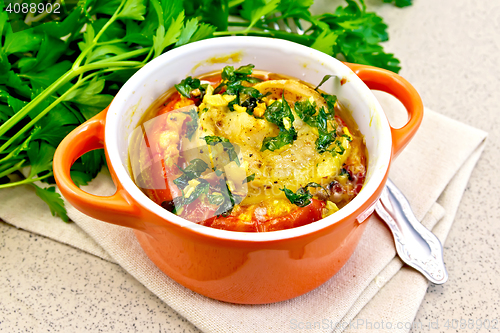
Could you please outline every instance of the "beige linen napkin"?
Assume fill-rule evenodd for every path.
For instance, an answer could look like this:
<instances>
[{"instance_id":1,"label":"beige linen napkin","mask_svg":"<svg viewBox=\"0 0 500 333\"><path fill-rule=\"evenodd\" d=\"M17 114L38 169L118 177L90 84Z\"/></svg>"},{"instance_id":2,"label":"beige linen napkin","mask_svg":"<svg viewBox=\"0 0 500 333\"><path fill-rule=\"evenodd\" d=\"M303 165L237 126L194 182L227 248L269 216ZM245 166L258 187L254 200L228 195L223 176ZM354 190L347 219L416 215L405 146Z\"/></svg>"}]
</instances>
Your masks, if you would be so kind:
<instances>
[{"instance_id":1,"label":"beige linen napkin","mask_svg":"<svg viewBox=\"0 0 500 333\"><path fill-rule=\"evenodd\" d=\"M397 257L390 232L377 216L372 216L358 247L348 262L334 277L318 288L300 297L279 303L263 305L238 305L219 302L197 294L179 285L157 269L141 249L132 230L101 222L88 217L68 205L68 214L77 225L65 224L56 218L52 218L43 204L38 203L29 187L0 190L0 217L15 226L38 233L74 246L119 264L171 307L203 331L213 332L293 332L305 328L307 332L382 331L408 332L428 286L427 281L420 274L404 266ZM483 149L486 133L445 117L427 109L421 128L414 139L393 165L390 177L407 196L418 218L427 227L431 229L444 241L452 224L458 206L471 172ZM113 185L106 174L102 173L85 190L97 194L109 194L113 192ZM381 326L382 319L386 326Z\"/></svg>"}]
</instances>

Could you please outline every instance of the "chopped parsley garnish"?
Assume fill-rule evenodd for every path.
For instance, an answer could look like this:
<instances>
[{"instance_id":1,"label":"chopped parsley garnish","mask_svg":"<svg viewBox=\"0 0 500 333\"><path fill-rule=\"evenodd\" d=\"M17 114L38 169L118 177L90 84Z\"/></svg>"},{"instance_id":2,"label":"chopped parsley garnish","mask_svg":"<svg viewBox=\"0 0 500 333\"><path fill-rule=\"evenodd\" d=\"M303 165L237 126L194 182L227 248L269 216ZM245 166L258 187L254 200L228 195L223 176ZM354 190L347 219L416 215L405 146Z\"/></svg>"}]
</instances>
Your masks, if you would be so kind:
<instances>
[{"instance_id":1,"label":"chopped parsley garnish","mask_svg":"<svg viewBox=\"0 0 500 333\"><path fill-rule=\"evenodd\" d=\"M203 98L206 92L208 85L207 83L201 85L201 81L199 79L189 76L178 84L175 85L176 90L184 97L189 98L195 97L199 100L203 100ZM192 93L196 90L200 91L196 94Z\"/></svg>"},{"instance_id":2,"label":"chopped parsley garnish","mask_svg":"<svg viewBox=\"0 0 500 333\"><path fill-rule=\"evenodd\" d=\"M241 197L239 201L234 200L236 199L235 198L229 188L224 178L220 180L220 185L227 191L225 191L221 189L221 192L222 200L220 198L219 201L223 201L220 204L218 208L214 214L218 216L222 215L226 217L229 216L236 203L242 202L241 201Z\"/></svg>"},{"instance_id":3,"label":"chopped parsley garnish","mask_svg":"<svg viewBox=\"0 0 500 333\"><path fill-rule=\"evenodd\" d=\"M184 112L184 113L189 115L191 119L190 121L186 123L186 135L191 142L193 136L197 130L198 128L198 116L197 112L195 108L191 108L188 112Z\"/></svg>"},{"instance_id":4,"label":"chopped parsley garnish","mask_svg":"<svg viewBox=\"0 0 500 333\"><path fill-rule=\"evenodd\" d=\"M315 143L316 150L321 154L328 150L329 146L335 141L336 137L336 130L328 131L327 115L323 107L319 111L316 119L318 131L319 135Z\"/></svg>"},{"instance_id":5,"label":"chopped parsley garnish","mask_svg":"<svg viewBox=\"0 0 500 333\"><path fill-rule=\"evenodd\" d=\"M187 205L191 203L197 199L203 194L207 195L209 191L210 185L206 180L199 178L196 180L200 183L193 189L195 190L190 191L189 195L186 197L184 195L176 198L174 200L176 207L179 207Z\"/></svg>"},{"instance_id":6,"label":"chopped parsley garnish","mask_svg":"<svg viewBox=\"0 0 500 333\"><path fill-rule=\"evenodd\" d=\"M248 183L254 180L255 178L255 173L253 173L252 175L245 177L247 178L243 181L243 185L245 183Z\"/></svg>"},{"instance_id":7,"label":"chopped parsley garnish","mask_svg":"<svg viewBox=\"0 0 500 333\"><path fill-rule=\"evenodd\" d=\"M237 165L240 166L240 162L234 146L227 138L216 136L206 136L202 138L206 141L207 144L211 146L215 146L216 144L220 144L222 145L224 150L228 155L231 160L236 162Z\"/></svg>"},{"instance_id":8,"label":"chopped parsley garnish","mask_svg":"<svg viewBox=\"0 0 500 333\"><path fill-rule=\"evenodd\" d=\"M310 126L313 127L317 127L317 123L314 115L315 115L317 111L317 107L316 102L312 102L312 104L310 100L304 100L306 101L301 101L295 102L294 107L295 112L301 120L302 120Z\"/></svg>"},{"instance_id":9,"label":"chopped parsley garnish","mask_svg":"<svg viewBox=\"0 0 500 333\"><path fill-rule=\"evenodd\" d=\"M335 103L337 102L337 98L335 95L331 95L323 93L320 95L323 97L327 104L328 112L329 119L333 119L333 117L335 113Z\"/></svg>"},{"instance_id":10,"label":"chopped parsley garnish","mask_svg":"<svg viewBox=\"0 0 500 333\"><path fill-rule=\"evenodd\" d=\"M320 83L316 86L314 90L318 91L319 87L320 87L327 81L332 77L337 77L337 75L325 75Z\"/></svg>"},{"instance_id":11,"label":"chopped parsley garnish","mask_svg":"<svg viewBox=\"0 0 500 333\"><path fill-rule=\"evenodd\" d=\"M286 188L286 186L279 190L284 192L286 197L291 203L296 205L300 207L304 207L310 204L312 199L313 195L309 192L308 187L322 188L322 185L312 182L311 182L300 188L294 193L292 190Z\"/></svg>"},{"instance_id":12,"label":"chopped parsley garnish","mask_svg":"<svg viewBox=\"0 0 500 333\"><path fill-rule=\"evenodd\" d=\"M223 170L212 168L219 179L214 182L212 177L208 176L205 180L202 175L206 170L212 170L208 164L201 159L193 159L186 168L177 167L183 174L172 182L182 190L182 195L173 199L173 203L176 208L169 207L171 211L177 214L183 211L183 207L193 202L198 199L208 201L209 204L218 206L214 215L228 216L231 212L235 204L239 203L243 200L244 196L239 195L232 193L228 185L228 181ZM227 153L231 161L235 161L239 167L240 163L235 147L227 138L216 136L207 136L202 138L210 146L222 145L224 153ZM243 183L252 181L255 177L255 173L245 178ZM208 179L212 179L209 183Z\"/></svg>"},{"instance_id":13,"label":"chopped parsley garnish","mask_svg":"<svg viewBox=\"0 0 500 333\"><path fill-rule=\"evenodd\" d=\"M312 127L316 127L318 130L318 137L315 142L316 150L321 154L327 151L331 152L334 155L339 154L343 154L345 150L340 141L336 141L337 135L337 129L335 128L329 132L328 127L328 121L334 119L335 111L335 103L338 101L336 96L323 93L321 94L327 105L327 107L321 107L317 113L317 104L308 100L300 102L296 102L294 106L295 112L299 118ZM317 89L330 78L336 75L326 75L320 83L315 89ZM335 143L338 149L329 147L334 143ZM353 139L348 138L350 142Z\"/></svg>"},{"instance_id":14,"label":"chopped parsley garnish","mask_svg":"<svg viewBox=\"0 0 500 333\"><path fill-rule=\"evenodd\" d=\"M283 89L282 101L276 101L267 107L264 116L266 120L277 125L280 131L277 137L266 137L263 141L261 151L269 150L273 151L293 142L297 137L297 133L293 125L294 117L290 107L284 96L284 91Z\"/></svg>"},{"instance_id":15,"label":"chopped parsley garnish","mask_svg":"<svg viewBox=\"0 0 500 333\"><path fill-rule=\"evenodd\" d=\"M249 64L240 67L235 70L233 66L225 66L222 71L221 76L223 82L220 84L224 85L225 80L227 85L227 83L240 83L244 81L251 83L257 83L261 81L260 79L250 76L253 72L254 64Z\"/></svg>"},{"instance_id":16,"label":"chopped parsley garnish","mask_svg":"<svg viewBox=\"0 0 500 333\"><path fill-rule=\"evenodd\" d=\"M235 70L233 66L226 66L222 71L221 76L222 80L221 82L214 91L214 93L219 93L225 88L223 94L235 96L237 97L228 104L230 111L234 111L234 105L236 104L247 108L247 113L253 114L253 110L257 105L258 101L260 100L265 96L256 89L252 87L247 87L243 85L243 82L253 83L257 83L261 81L260 79L250 76L255 65L250 64L248 65L242 66Z\"/></svg>"},{"instance_id":17,"label":"chopped parsley garnish","mask_svg":"<svg viewBox=\"0 0 500 333\"><path fill-rule=\"evenodd\" d=\"M199 178L203 172L210 168L207 163L201 159L193 159L185 169L178 167L183 174L172 182L176 185L182 190L187 186L189 181L195 179Z\"/></svg>"},{"instance_id":18,"label":"chopped parsley garnish","mask_svg":"<svg viewBox=\"0 0 500 333\"><path fill-rule=\"evenodd\" d=\"M242 106L247 108L246 112L251 115L253 115L253 111L259 102L261 102L262 98L267 95L264 95L258 90L252 87L239 86L239 90L236 94L237 98L228 104L230 108L235 104ZM234 106L233 109L234 111Z\"/></svg>"},{"instance_id":19,"label":"chopped parsley garnish","mask_svg":"<svg viewBox=\"0 0 500 333\"><path fill-rule=\"evenodd\" d=\"M191 78L193 77L189 76L187 78L183 80L178 84L175 85L175 87L180 94L187 98L191 98L191 92L196 89L199 89L201 85L200 80L196 78Z\"/></svg>"},{"instance_id":20,"label":"chopped parsley garnish","mask_svg":"<svg viewBox=\"0 0 500 333\"><path fill-rule=\"evenodd\" d=\"M213 146L218 143L226 142L230 142L229 141L227 138L216 136L206 136L202 138L206 141L206 143L209 145Z\"/></svg>"}]
</instances>

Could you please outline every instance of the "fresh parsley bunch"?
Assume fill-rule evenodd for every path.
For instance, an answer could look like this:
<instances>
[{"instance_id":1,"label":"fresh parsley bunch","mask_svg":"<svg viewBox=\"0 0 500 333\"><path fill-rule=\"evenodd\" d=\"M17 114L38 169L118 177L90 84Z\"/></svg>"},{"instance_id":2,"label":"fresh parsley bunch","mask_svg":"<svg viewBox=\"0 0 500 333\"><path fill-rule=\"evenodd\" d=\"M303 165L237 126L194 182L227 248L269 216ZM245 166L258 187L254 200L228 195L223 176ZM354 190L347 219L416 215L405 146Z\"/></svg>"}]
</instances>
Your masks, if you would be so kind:
<instances>
[{"instance_id":1,"label":"fresh parsley bunch","mask_svg":"<svg viewBox=\"0 0 500 333\"><path fill-rule=\"evenodd\" d=\"M150 60L173 48L202 39L231 35L250 35L280 38L303 44L348 61L383 67L396 72L400 69L398 60L391 54L385 53L380 43L388 39L387 27L379 16L367 11L363 0L348 0L345 7L340 6L332 13L315 16L309 12L313 0L190 0L79 0L76 6L58 20L50 20L50 16L30 17L29 26L25 26L23 17L8 15L4 1L0 0L0 189L25 184L33 185L38 196L48 204L53 214L57 213L64 221L68 220L62 199L55 191L55 187L41 188L33 183L39 181L54 184L52 165L53 154L60 141L73 129L105 108L126 80ZM102 151L93 151L82 156L73 167L71 173L76 184L83 185L95 177L105 162ZM295 33L279 28L279 22L293 22L304 32ZM14 182L7 176L23 170L27 178Z\"/></svg>"}]
</instances>

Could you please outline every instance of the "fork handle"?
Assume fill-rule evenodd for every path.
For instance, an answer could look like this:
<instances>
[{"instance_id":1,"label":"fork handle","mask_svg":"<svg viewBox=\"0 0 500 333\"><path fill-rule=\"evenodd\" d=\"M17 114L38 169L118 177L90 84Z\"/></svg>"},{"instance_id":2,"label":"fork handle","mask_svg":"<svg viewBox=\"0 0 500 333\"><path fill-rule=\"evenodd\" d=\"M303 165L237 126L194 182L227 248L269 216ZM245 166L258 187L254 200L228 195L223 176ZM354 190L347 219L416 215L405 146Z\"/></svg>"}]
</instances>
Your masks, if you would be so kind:
<instances>
[{"instance_id":1,"label":"fork handle","mask_svg":"<svg viewBox=\"0 0 500 333\"><path fill-rule=\"evenodd\" d=\"M442 244L437 237L417 220L411 209L409 202L400 190L388 179L385 187L379 200L375 206L376 213L386 222L394 236L396 249L399 256L405 263L419 271L430 281L436 284L442 284L446 282L448 278L448 274L444 265Z\"/></svg>"}]
</instances>

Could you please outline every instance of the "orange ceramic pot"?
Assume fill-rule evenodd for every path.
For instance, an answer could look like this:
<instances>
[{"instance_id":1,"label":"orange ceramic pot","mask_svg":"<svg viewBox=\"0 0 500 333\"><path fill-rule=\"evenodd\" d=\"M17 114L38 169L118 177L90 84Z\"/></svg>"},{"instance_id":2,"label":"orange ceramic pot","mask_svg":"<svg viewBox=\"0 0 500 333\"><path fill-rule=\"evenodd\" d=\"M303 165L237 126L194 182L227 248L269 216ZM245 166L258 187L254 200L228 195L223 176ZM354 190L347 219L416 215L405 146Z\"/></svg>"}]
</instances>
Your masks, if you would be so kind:
<instances>
[{"instance_id":1,"label":"orange ceramic pot","mask_svg":"<svg viewBox=\"0 0 500 333\"><path fill-rule=\"evenodd\" d=\"M422 102L414 88L405 80L392 72L368 66L342 63L326 54L288 41L255 37L227 37L207 40L187 45L168 52L152 61L139 71L124 85L108 108L76 129L65 138L57 149L54 159L54 173L59 188L66 199L85 214L100 220L135 229L137 239L148 256L163 272L185 287L209 297L227 302L253 304L276 302L299 296L317 287L332 277L347 261L355 249L366 226L363 222L373 211L373 207L385 184L391 161L406 145L419 127L423 114ZM263 233L234 232L209 228L185 220L173 214L151 201L134 183L129 174L127 150L129 136L150 104L169 88L189 75L194 76L220 69L229 64L236 66L253 63L257 69L289 75L311 83L319 83L325 74L334 74L339 78L321 87L328 93L337 95L339 101L350 110L366 140L369 158L366 181L359 195L338 212L319 221L293 229ZM118 190L110 198L91 195L79 189L70 179L70 167L79 156L91 150L105 148L109 170ZM409 114L409 122L400 129L391 128L384 113L370 89L385 91L395 96L402 102Z\"/></svg>"}]
</instances>

